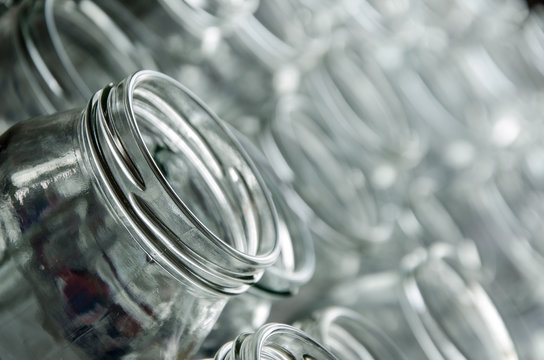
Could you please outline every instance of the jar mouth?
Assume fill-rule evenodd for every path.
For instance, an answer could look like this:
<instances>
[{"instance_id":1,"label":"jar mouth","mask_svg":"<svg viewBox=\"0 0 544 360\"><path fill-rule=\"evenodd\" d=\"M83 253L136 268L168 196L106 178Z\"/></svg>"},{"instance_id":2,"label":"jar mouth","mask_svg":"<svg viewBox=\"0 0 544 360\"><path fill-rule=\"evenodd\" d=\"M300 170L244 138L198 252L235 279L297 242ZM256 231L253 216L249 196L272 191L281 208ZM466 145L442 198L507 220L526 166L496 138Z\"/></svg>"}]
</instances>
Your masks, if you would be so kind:
<instances>
[{"instance_id":1,"label":"jar mouth","mask_svg":"<svg viewBox=\"0 0 544 360\"><path fill-rule=\"evenodd\" d=\"M253 334L243 334L239 336L232 342L225 344L216 355L215 359L222 360L228 359L233 360L246 360L261 359L280 360L289 358L311 360L317 359L330 360L336 360L336 357L316 341L300 330L291 326L282 324L271 323L262 326Z\"/></svg>"},{"instance_id":2,"label":"jar mouth","mask_svg":"<svg viewBox=\"0 0 544 360\"><path fill-rule=\"evenodd\" d=\"M290 205L299 216L309 224L310 229L313 233L338 245L348 247L359 247L388 240L393 223L384 217L375 198L375 194L362 169L353 165L351 159L337 145L337 141L331 135L310 101L301 97L287 97L279 102L275 118L270 124L261 140L262 147L278 176L290 186L289 194L285 196ZM332 207L337 211L329 211Z\"/></svg>"},{"instance_id":3,"label":"jar mouth","mask_svg":"<svg viewBox=\"0 0 544 360\"><path fill-rule=\"evenodd\" d=\"M87 119L88 132L91 136L90 147L102 189L114 212L129 222L128 229L150 257L175 276L222 294L236 294L244 291L261 277L264 269L276 260L278 252L276 211L269 194L252 163L232 134L210 110L177 82L163 74L141 70L114 87L108 87L96 94L90 104Z\"/></svg>"},{"instance_id":4,"label":"jar mouth","mask_svg":"<svg viewBox=\"0 0 544 360\"><path fill-rule=\"evenodd\" d=\"M143 64L154 65L151 56L137 51L128 34L124 32L120 25L109 16L113 10L117 17L131 17L122 20L135 28L134 19L126 12L119 8L109 8L115 5L103 4L87 0L46 0L38 3L28 2L21 12L21 29L30 61L43 89L57 109L64 109L70 104L80 104L89 98L106 83L112 80L118 81L140 68ZM144 39L146 34L140 30L137 37Z\"/></svg>"},{"instance_id":5,"label":"jar mouth","mask_svg":"<svg viewBox=\"0 0 544 360\"><path fill-rule=\"evenodd\" d=\"M517 354L513 341L501 316L481 284L465 274L461 261L456 255L454 246L439 243L433 245L427 250L419 249L408 255L403 261L403 274L401 296L401 308L418 342L427 355L432 358L467 358L469 354L478 358L517 359Z\"/></svg>"},{"instance_id":6,"label":"jar mouth","mask_svg":"<svg viewBox=\"0 0 544 360\"><path fill-rule=\"evenodd\" d=\"M316 319L315 331L319 334L315 337L335 354L339 358L353 358L357 357L373 359L405 359L402 353L387 335L374 326L357 313L349 309L338 307L331 307L321 311L314 315ZM312 331L302 328L311 335L315 334Z\"/></svg>"}]
</instances>

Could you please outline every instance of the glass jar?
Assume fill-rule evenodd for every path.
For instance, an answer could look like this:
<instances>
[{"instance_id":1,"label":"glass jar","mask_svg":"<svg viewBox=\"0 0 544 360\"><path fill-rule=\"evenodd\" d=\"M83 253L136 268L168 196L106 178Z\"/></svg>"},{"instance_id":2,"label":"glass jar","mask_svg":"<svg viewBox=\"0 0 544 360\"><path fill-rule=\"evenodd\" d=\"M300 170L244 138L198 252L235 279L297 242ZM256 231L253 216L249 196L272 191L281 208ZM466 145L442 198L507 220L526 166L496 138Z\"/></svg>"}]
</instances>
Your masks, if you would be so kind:
<instances>
[{"instance_id":1,"label":"glass jar","mask_svg":"<svg viewBox=\"0 0 544 360\"><path fill-rule=\"evenodd\" d=\"M368 271L372 266L362 262L363 254L370 255L375 247L388 242L392 233L397 210L393 200L388 198L386 192L375 184L360 162L361 158L352 158L353 154L346 154L343 147L338 146L343 139L336 138L330 133L312 101L301 96L285 98L280 102L274 119L268 123L260 135L259 143L276 174L286 185L283 190L285 199L293 211L307 223L313 237L316 254L316 270L313 279L302 288L299 296L284 304L281 321L290 321L311 309L311 301L319 296L337 281L350 278L362 271Z\"/></svg>"},{"instance_id":2,"label":"glass jar","mask_svg":"<svg viewBox=\"0 0 544 360\"><path fill-rule=\"evenodd\" d=\"M425 132L420 120L406 117L405 105L401 100L394 85L397 78L386 63L373 54L369 55L363 50L359 42L347 35L338 35L330 51L323 57L323 61L309 71L302 79L301 92L312 98L318 110L328 122L332 133L342 132L343 143L347 143L347 150L357 154L365 153L367 158L374 157L376 163L395 168L399 173L418 164L426 151L427 143Z\"/></svg>"},{"instance_id":3,"label":"glass jar","mask_svg":"<svg viewBox=\"0 0 544 360\"><path fill-rule=\"evenodd\" d=\"M330 32L334 17L326 11L322 11L323 7L317 6L318 2L289 0L261 1L254 14L241 21L233 33L227 40L237 71L232 72L225 86L228 91L235 94L236 102L243 111L236 113L231 111L225 118L247 136L252 137L273 112L279 98L285 94L290 94L298 89L301 75L316 65L330 45Z\"/></svg>"},{"instance_id":4,"label":"glass jar","mask_svg":"<svg viewBox=\"0 0 544 360\"><path fill-rule=\"evenodd\" d=\"M400 360L405 359L402 353L388 337L381 330L370 323L357 313L349 309L340 307L330 307L320 310L313 314L311 318L295 324L295 326L301 329L321 343L335 355L340 359L347 360L380 359L395 359Z\"/></svg>"},{"instance_id":5,"label":"glass jar","mask_svg":"<svg viewBox=\"0 0 544 360\"><path fill-rule=\"evenodd\" d=\"M367 275L338 287L330 293L330 302L336 304L352 308L385 333L400 348L407 359L454 359L458 358L479 359L514 359L523 358L528 336L519 320L519 316L503 316L502 309L496 306L482 284L473 276L477 268L465 262L466 254L461 253L467 249L460 249L438 242L427 249L420 248L407 255L403 260L399 272L392 271Z\"/></svg>"},{"instance_id":6,"label":"glass jar","mask_svg":"<svg viewBox=\"0 0 544 360\"><path fill-rule=\"evenodd\" d=\"M285 314L283 302L289 299L298 299L297 295L301 286L305 285L313 277L315 265L315 256L312 238L306 225L289 207L282 191L282 184L262 153L241 134L237 134L244 148L254 162L271 194L278 213L278 229L280 253L278 260L273 265L266 269L261 279L245 293L229 300L217 322L199 351L200 357L208 357L213 355L219 347L238 334L255 331L269 320L279 316L271 313L272 306L276 308L278 313Z\"/></svg>"},{"instance_id":7,"label":"glass jar","mask_svg":"<svg viewBox=\"0 0 544 360\"><path fill-rule=\"evenodd\" d=\"M1 180L0 231L0 283L1 357L32 360L38 351L46 358L88 359L113 357L162 358L191 357L210 330L230 295L242 293L261 278L264 269L276 260L278 253L276 212L268 193L253 165L232 134L210 110L175 81L159 73L142 70L115 86L108 86L96 93L86 108L22 122L12 127L0 138Z\"/></svg>"},{"instance_id":8,"label":"glass jar","mask_svg":"<svg viewBox=\"0 0 544 360\"><path fill-rule=\"evenodd\" d=\"M1 18L0 61L0 85L7 96L0 106L0 133L16 122L31 117L82 106L98 90L105 84L112 81L119 81L133 72L143 68L156 69L153 56L161 56L153 46L155 42L151 34L141 27L134 17L113 2L99 0L95 1L83 0L46 0L44 1L27 1L12 9Z\"/></svg>"},{"instance_id":9,"label":"glass jar","mask_svg":"<svg viewBox=\"0 0 544 360\"><path fill-rule=\"evenodd\" d=\"M287 325L271 323L263 326L254 333L245 333L240 335L234 340L224 345L216 354L213 360L255 360L268 359L272 360L291 359L305 359L336 360L336 357L321 345L300 330Z\"/></svg>"}]
</instances>

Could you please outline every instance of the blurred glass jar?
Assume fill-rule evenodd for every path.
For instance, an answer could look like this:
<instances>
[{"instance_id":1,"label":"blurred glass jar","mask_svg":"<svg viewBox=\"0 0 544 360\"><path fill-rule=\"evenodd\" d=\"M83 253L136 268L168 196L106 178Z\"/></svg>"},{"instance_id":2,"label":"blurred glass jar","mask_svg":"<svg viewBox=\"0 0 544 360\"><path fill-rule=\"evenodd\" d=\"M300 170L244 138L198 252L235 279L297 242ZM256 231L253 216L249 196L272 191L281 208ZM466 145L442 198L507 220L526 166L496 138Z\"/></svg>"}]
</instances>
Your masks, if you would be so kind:
<instances>
[{"instance_id":1,"label":"blurred glass jar","mask_svg":"<svg viewBox=\"0 0 544 360\"><path fill-rule=\"evenodd\" d=\"M437 27L445 30L446 35L454 42L469 41L496 40L505 35L509 34L518 30L520 25L528 15L528 10L526 5L523 1L517 0L478 0L474 1L466 0L456 0L452 1L438 0L423 0L422 11L420 17L420 21L427 26Z\"/></svg>"},{"instance_id":2,"label":"blurred glass jar","mask_svg":"<svg viewBox=\"0 0 544 360\"><path fill-rule=\"evenodd\" d=\"M4 358L33 359L38 351L46 358L86 359L111 357L152 358L191 357L210 330L230 295L242 293L262 276L264 269L276 260L278 254L276 213L270 198L251 162L234 137L208 109L175 81L159 73L143 70L112 87L108 86L96 93L85 110L72 111L23 122L12 127L0 139L2 201L0 207L0 317L2 321L0 349Z\"/></svg>"},{"instance_id":3,"label":"blurred glass jar","mask_svg":"<svg viewBox=\"0 0 544 360\"><path fill-rule=\"evenodd\" d=\"M364 253L370 253L372 248L389 240L392 232L397 210L394 204L366 176L365 169L359 166L360 159L349 159L356 154L346 154L338 144L340 140L331 136L313 102L303 97L291 97L282 99L278 106L275 118L267 124L260 136L260 145L277 175L287 186L283 189L288 205L308 226L313 236L316 255L316 274L310 282L302 288L302 293L295 302L303 300L300 304L291 303L285 307L285 314L311 310L309 302L338 280L352 277L360 271L369 270L361 266L361 259Z\"/></svg>"},{"instance_id":4,"label":"blurred glass jar","mask_svg":"<svg viewBox=\"0 0 544 360\"><path fill-rule=\"evenodd\" d=\"M544 240L542 236L543 223L542 218L543 210L541 202L543 195L538 173L540 159L535 161L542 151L534 146L533 151L524 153L521 159L516 159L514 163L507 165L503 162L492 178L480 187L467 190L466 207L469 211L463 208L456 202L451 202L451 211L459 222L463 224L470 236L478 240L489 249L489 253L494 254L501 261L497 263L493 280L505 291L501 294L505 303L511 302L525 311L544 304L544 288L538 279L544 268ZM517 294L513 298L510 294ZM536 164L536 168L530 169Z\"/></svg>"},{"instance_id":5,"label":"blurred glass jar","mask_svg":"<svg viewBox=\"0 0 544 360\"><path fill-rule=\"evenodd\" d=\"M214 360L260 360L305 359L336 360L337 358L321 345L299 329L287 325L271 323L263 326L254 333L245 333L240 335L234 340L224 345L215 355Z\"/></svg>"},{"instance_id":6,"label":"blurred glass jar","mask_svg":"<svg viewBox=\"0 0 544 360\"><path fill-rule=\"evenodd\" d=\"M262 278L245 293L230 299L203 345L199 351L201 357L213 356L219 347L238 334L245 332L253 332L270 319L270 311L273 304L281 309L283 301L297 296L300 287L307 283L313 277L315 265L315 256L313 242L308 228L289 207L282 191L282 184L267 161L263 154L242 135L237 134L244 148L254 162L271 194L278 213L278 238L280 250L280 255L275 264L265 270Z\"/></svg>"},{"instance_id":7,"label":"blurred glass jar","mask_svg":"<svg viewBox=\"0 0 544 360\"><path fill-rule=\"evenodd\" d=\"M0 19L0 52L2 56L0 60L0 84L5 94L9 96L0 104L0 133L15 122L31 117L82 106L93 94L105 84L112 81L119 81L133 72L143 68L156 69L151 50L154 42L151 37L130 14L109 1L69 0L47 0L43 1L27 1L14 8Z\"/></svg>"},{"instance_id":8,"label":"blurred glass jar","mask_svg":"<svg viewBox=\"0 0 544 360\"><path fill-rule=\"evenodd\" d=\"M418 121L407 117L405 108L393 85L395 81L384 64L373 55L366 54L355 39L345 34L337 34L332 49L324 57L322 62L308 73L302 80L302 91L312 98L318 110L326 120L332 134L339 133L348 151L359 154L370 154L366 157L375 157L378 165L393 167L398 171L416 166L426 151L425 130Z\"/></svg>"},{"instance_id":9,"label":"blurred glass jar","mask_svg":"<svg viewBox=\"0 0 544 360\"><path fill-rule=\"evenodd\" d=\"M316 4L321 2L289 0L261 1L254 14L241 22L227 42L234 56L237 71L232 72L225 88L235 94L237 103L244 112L228 114L227 119L247 136L252 137L258 130L263 119L268 120L275 107L279 97L285 94L290 94L298 89L301 75L316 65L330 45L330 34L334 16Z\"/></svg>"},{"instance_id":10,"label":"blurred glass jar","mask_svg":"<svg viewBox=\"0 0 544 360\"><path fill-rule=\"evenodd\" d=\"M340 286L332 291L329 302L352 308L388 335L408 359L516 359L521 358L528 338L516 316L503 317L482 285L474 279L473 274L478 269L464 262L466 255L459 256L459 249L445 244L435 244L427 250L420 248L407 255L402 262L400 272L387 272L368 275Z\"/></svg>"},{"instance_id":11,"label":"blurred glass jar","mask_svg":"<svg viewBox=\"0 0 544 360\"><path fill-rule=\"evenodd\" d=\"M212 0L208 1L188 0L156 0L150 1L140 0L134 1L118 0L125 6L153 32L163 40L169 55L179 60L192 61L197 61L203 57L213 56L223 37L228 36L238 24L243 19L251 15L258 6L259 0Z\"/></svg>"},{"instance_id":12,"label":"blurred glass jar","mask_svg":"<svg viewBox=\"0 0 544 360\"><path fill-rule=\"evenodd\" d=\"M354 360L373 359L380 360L393 359L401 360L405 359L402 353L395 345L381 330L370 323L357 313L349 309L340 307L331 307L321 310L313 314L311 318L294 324L321 343L335 355L340 359L347 360Z\"/></svg>"}]
</instances>

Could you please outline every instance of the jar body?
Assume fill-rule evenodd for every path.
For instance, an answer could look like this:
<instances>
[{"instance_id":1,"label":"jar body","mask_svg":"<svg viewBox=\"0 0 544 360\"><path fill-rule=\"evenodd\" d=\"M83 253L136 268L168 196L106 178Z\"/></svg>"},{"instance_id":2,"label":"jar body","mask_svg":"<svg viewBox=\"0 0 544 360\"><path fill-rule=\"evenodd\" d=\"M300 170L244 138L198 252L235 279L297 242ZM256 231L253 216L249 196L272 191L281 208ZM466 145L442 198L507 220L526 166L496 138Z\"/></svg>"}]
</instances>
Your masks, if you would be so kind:
<instances>
[{"instance_id":1,"label":"jar body","mask_svg":"<svg viewBox=\"0 0 544 360\"><path fill-rule=\"evenodd\" d=\"M93 182L91 170L86 162L82 144L80 112L70 112L62 115L26 122L11 129L2 138L2 210L1 220L2 228L1 284L2 321L0 348L6 358L22 359L33 358L37 350L43 350L52 358L64 357L85 359L124 356L164 358L173 358L178 355L189 356L195 352L224 305L226 297L210 293L175 278L149 256L126 230L125 225L105 204L103 195Z\"/></svg>"}]
</instances>

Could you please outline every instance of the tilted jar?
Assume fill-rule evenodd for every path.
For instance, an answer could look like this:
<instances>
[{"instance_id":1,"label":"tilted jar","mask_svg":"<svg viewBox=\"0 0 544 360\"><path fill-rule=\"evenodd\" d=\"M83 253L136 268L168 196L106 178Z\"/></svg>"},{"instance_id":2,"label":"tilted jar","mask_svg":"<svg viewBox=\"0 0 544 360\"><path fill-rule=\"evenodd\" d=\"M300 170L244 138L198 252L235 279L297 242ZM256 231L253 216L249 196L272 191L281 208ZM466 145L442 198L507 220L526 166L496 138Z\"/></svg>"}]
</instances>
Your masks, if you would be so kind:
<instances>
[{"instance_id":1,"label":"tilted jar","mask_svg":"<svg viewBox=\"0 0 544 360\"><path fill-rule=\"evenodd\" d=\"M159 56L160 49L154 48L155 40L130 13L114 2L103 0L46 0L42 1L26 1L13 8L0 18L0 84L6 96L0 105L0 133L16 122L32 117L83 106L93 94L107 83L113 81L119 81L136 71L142 69L157 69L153 56Z\"/></svg>"},{"instance_id":2,"label":"tilted jar","mask_svg":"<svg viewBox=\"0 0 544 360\"><path fill-rule=\"evenodd\" d=\"M316 341L300 330L291 326L282 324L271 323L263 326L253 333L245 333L240 335L234 340L224 345L215 355L214 360L258 360L265 359L274 360L291 359L304 360L308 359L333 360L338 359Z\"/></svg>"},{"instance_id":3,"label":"tilted jar","mask_svg":"<svg viewBox=\"0 0 544 360\"><path fill-rule=\"evenodd\" d=\"M390 339L377 327L373 325L360 315L354 311L346 308L332 306L317 311L308 319L296 323L295 325L320 342L334 354L339 358L346 360L361 360L365 359L382 360L391 359L404 360L405 358L402 353Z\"/></svg>"},{"instance_id":4,"label":"tilted jar","mask_svg":"<svg viewBox=\"0 0 544 360\"><path fill-rule=\"evenodd\" d=\"M271 265L278 256L276 212L269 195L253 165L233 135L209 109L174 80L157 72L141 71L113 86L107 86L95 94L86 108L21 122L8 130L0 139L0 320L0 351L3 359L33 359L39 351L42 358L98 359L119 357L168 359L191 356L209 331L230 295L242 293L262 276L265 267Z\"/></svg>"}]
</instances>

